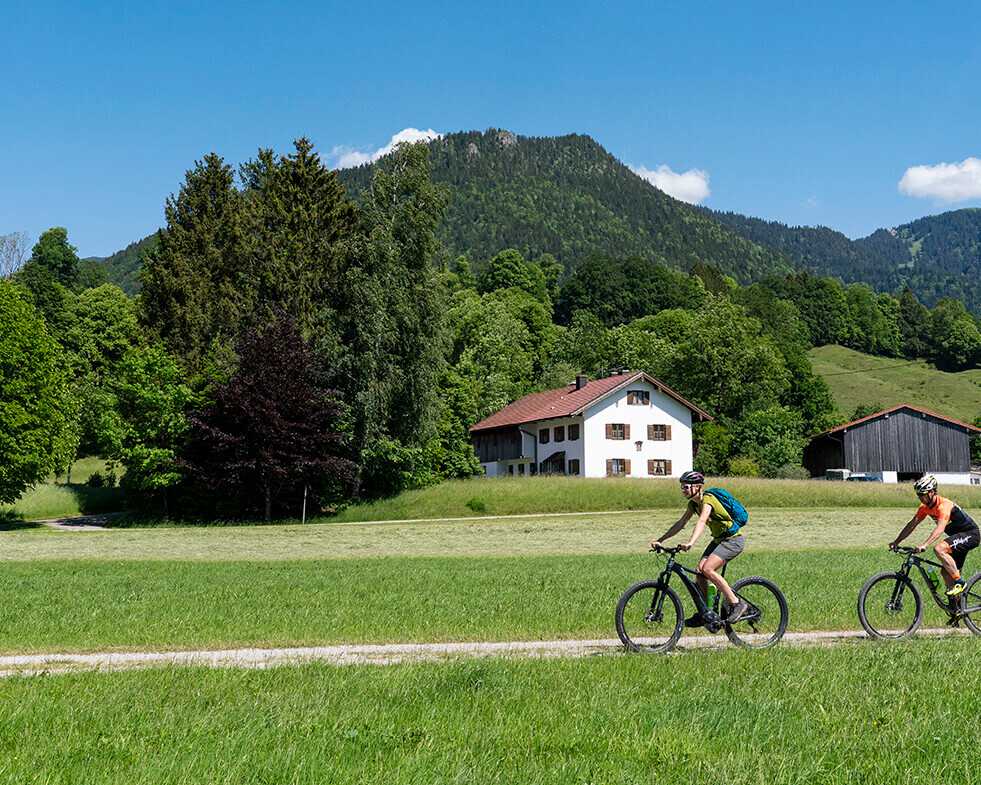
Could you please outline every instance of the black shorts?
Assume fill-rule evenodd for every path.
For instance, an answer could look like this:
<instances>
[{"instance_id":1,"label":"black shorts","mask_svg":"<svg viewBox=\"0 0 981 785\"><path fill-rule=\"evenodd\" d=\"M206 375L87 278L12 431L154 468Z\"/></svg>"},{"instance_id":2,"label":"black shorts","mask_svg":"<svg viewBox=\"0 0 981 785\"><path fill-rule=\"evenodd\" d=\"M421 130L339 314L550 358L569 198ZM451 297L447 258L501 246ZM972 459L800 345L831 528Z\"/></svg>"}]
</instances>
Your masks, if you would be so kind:
<instances>
[{"instance_id":1,"label":"black shorts","mask_svg":"<svg viewBox=\"0 0 981 785\"><path fill-rule=\"evenodd\" d=\"M946 544L951 555L958 569L962 568L967 554L971 550L981 544L981 533L977 527L973 527L975 528L953 534L942 541Z\"/></svg>"}]
</instances>

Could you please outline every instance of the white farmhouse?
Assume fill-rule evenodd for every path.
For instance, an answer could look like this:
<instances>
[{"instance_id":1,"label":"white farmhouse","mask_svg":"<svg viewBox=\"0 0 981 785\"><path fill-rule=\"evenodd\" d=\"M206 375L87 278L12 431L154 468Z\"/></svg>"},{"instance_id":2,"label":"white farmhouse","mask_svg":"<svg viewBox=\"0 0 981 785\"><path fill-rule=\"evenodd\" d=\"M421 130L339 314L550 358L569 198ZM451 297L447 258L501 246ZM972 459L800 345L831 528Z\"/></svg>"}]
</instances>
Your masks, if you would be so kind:
<instances>
[{"instance_id":1,"label":"white farmhouse","mask_svg":"<svg viewBox=\"0 0 981 785\"><path fill-rule=\"evenodd\" d=\"M645 372L616 371L611 376L588 382L583 374L567 387L525 396L476 424L470 431L475 453L488 477L546 473L601 477L615 475L634 477L675 477L693 468L692 421L713 420L711 416Z\"/></svg>"}]
</instances>

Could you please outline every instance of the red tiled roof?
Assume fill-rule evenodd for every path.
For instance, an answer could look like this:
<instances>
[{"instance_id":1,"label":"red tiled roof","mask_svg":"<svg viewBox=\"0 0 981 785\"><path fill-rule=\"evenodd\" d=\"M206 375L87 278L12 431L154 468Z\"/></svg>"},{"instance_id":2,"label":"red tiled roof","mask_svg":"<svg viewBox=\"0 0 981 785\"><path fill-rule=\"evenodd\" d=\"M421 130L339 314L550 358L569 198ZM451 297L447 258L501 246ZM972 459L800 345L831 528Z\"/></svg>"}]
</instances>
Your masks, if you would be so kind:
<instances>
[{"instance_id":1,"label":"red tiled roof","mask_svg":"<svg viewBox=\"0 0 981 785\"><path fill-rule=\"evenodd\" d=\"M812 439L840 431L901 409L909 409L956 425L981 434L981 429L976 427L929 411L918 407L907 404L903 404L882 411L829 430L812 435L808 438Z\"/></svg>"},{"instance_id":2,"label":"red tiled roof","mask_svg":"<svg viewBox=\"0 0 981 785\"><path fill-rule=\"evenodd\" d=\"M616 391L641 379L648 381L657 389L674 398L690 409L702 420L713 420L710 415L644 372L640 371L627 375L617 375L587 382L582 388L577 390L574 383L562 388L524 396L473 426L471 432L511 426L547 419L581 415L585 409Z\"/></svg>"}]
</instances>

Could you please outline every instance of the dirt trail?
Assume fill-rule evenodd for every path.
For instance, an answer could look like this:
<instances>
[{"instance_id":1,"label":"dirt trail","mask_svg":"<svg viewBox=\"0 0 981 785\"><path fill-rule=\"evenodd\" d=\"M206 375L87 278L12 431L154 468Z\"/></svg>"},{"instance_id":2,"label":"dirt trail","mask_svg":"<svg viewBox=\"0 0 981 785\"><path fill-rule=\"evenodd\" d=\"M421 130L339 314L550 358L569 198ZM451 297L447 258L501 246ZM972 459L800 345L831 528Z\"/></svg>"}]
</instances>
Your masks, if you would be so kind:
<instances>
[{"instance_id":1,"label":"dirt trail","mask_svg":"<svg viewBox=\"0 0 981 785\"><path fill-rule=\"evenodd\" d=\"M580 657L613 654L623 649L618 639L581 640L364 645L340 645L319 647L156 652L115 652L111 653L16 655L0 656L0 678L21 674L60 673L91 670L118 670L173 665L249 668L267 668L317 662L339 665L389 665L405 662L438 661L464 657ZM862 630L832 632L787 633L779 645L806 646L854 643L869 640ZM724 635L683 637L676 650L721 649L732 645ZM956 635L970 634L966 629L918 630L917 635Z\"/></svg>"}]
</instances>

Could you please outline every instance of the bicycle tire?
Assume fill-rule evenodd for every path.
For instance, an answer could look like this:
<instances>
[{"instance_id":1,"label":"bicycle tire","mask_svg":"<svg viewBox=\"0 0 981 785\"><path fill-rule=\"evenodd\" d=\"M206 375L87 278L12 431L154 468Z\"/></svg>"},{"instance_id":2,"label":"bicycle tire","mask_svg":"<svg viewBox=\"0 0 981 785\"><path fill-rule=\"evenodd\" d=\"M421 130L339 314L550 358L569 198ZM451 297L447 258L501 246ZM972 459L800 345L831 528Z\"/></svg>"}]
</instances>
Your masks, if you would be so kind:
<instances>
[{"instance_id":1,"label":"bicycle tire","mask_svg":"<svg viewBox=\"0 0 981 785\"><path fill-rule=\"evenodd\" d=\"M924 609L922 595L910 578L898 572L882 572L871 577L863 586L859 593L857 609L861 625L870 636L877 639L895 640L909 636L915 632L922 621ZM904 605L902 596L900 596L899 607L895 607L892 600L897 588L897 584L901 584L904 595L907 590L914 598L912 619L907 620L908 614L903 617L904 607L908 609L908 604Z\"/></svg>"},{"instance_id":2,"label":"bicycle tire","mask_svg":"<svg viewBox=\"0 0 981 785\"><path fill-rule=\"evenodd\" d=\"M981 586L979 582L981 578L981 572L975 574L967 581L965 589L958 599L958 608L965 626L974 634L981 636ZM977 620L973 615L977 614Z\"/></svg>"},{"instance_id":3,"label":"bicycle tire","mask_svg":"<svg viewBox=\"0 0 981 785\"><path fill-rule=\"evenodd\" d=\"M731 587L734 593L748 603L748 609L739 620L732 623L726 620L724 626L725 633L733 644L746 648L761 649L775 645L783 636L786 631L789 621L788 605L785 597L777 585L768 579L757 576L749 576L736 581ZM728 600L723 602L723 609L728 615L729 607Z\"/></svg>"},{"instance_id":4,"label":"bicycle tire","mask_svg":"<svg viewBox=\"0 0 981 785\"><path fill-rule=\"evenodd\" d=\"M677 593L670 587L663 584L658 580L645 580L632 585L623 593L616 607L615 618L617 633L627 650L633 652L664 653L674 648L683 630L684 614L682 603ZM660 620L650 619L651 610L657 605L660 609Z\"/></svg>"}]
</instances>

